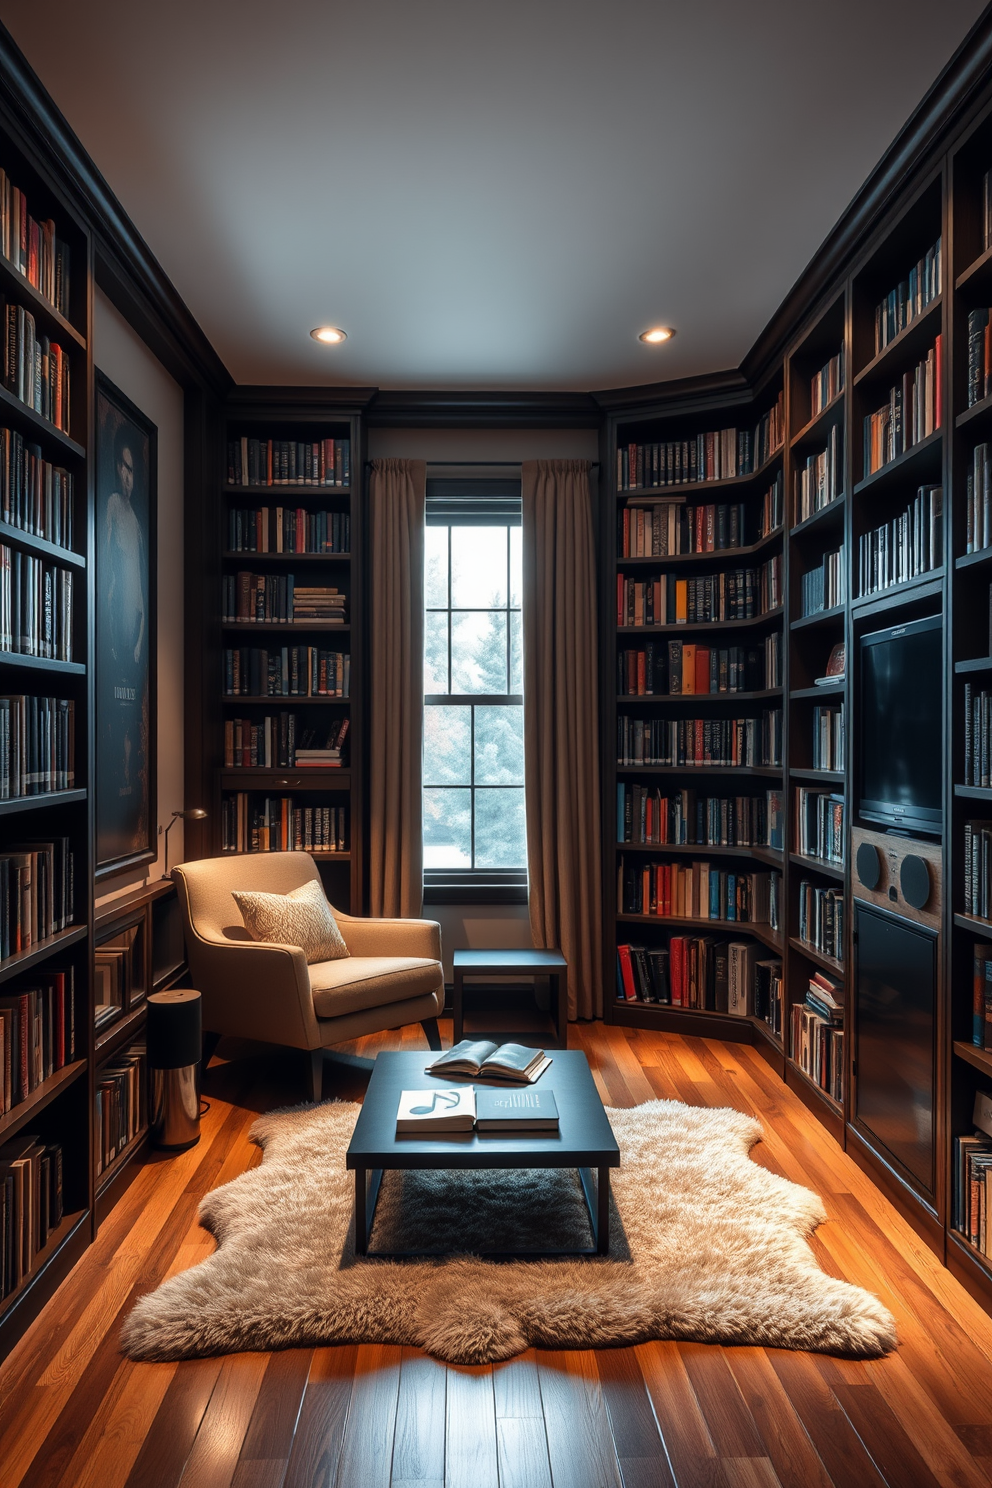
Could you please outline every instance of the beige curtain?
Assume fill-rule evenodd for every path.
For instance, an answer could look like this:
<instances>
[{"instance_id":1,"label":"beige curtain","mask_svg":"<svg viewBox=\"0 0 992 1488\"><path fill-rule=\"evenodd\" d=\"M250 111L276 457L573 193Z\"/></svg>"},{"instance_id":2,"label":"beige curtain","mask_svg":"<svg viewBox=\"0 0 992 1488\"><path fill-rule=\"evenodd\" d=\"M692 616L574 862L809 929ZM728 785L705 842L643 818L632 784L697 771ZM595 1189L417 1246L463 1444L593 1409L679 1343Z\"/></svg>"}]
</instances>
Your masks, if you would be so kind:
<instances>
[{"instance_id":1,"label":"beige curtain","mask_svg":"<svg viewBox=\"0 0 992 1488\"><path fill-rule=\"evenodd\" d=\"M373 461L369 492L371 661L368 680L371 689L369 767L370 830L370 913L374 916L419 916L422 908L422 779L425 507L426 499L426 464L415 460L385 459Z\"/></svg>"},{"instance_id":2,"label":"beige curtain","mask_svg":"<svg viewBox=\"0 0 992 1488\"><path fill-rule=\"evenodd\" d=\"M587 461L526 461L522 467L524 683L526 799L530 922L535 948L559 947L568 961L568 1015L571 1019L603 1016L600 796L598 737L596 577L592 512Z\"/></svg>"}]
</instances>

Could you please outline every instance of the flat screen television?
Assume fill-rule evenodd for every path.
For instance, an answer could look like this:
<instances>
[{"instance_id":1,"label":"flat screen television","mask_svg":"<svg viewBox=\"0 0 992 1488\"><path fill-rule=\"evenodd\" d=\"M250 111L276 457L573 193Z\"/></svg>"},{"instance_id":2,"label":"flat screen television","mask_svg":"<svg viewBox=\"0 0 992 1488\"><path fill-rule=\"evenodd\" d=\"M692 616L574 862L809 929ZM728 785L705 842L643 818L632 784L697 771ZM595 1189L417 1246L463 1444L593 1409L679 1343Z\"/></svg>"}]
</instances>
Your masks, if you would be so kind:
<instances>
[{"instance_id":1,"label":"flat screen television","mask_svg":"<svg viewBox=\"0 0 992 1488\"><path fill-rule=\"evenodd\" d=\"M862 636L860 643L861 782L859 812L863 819L888 826L940 834L942 823L943 674L942 617L932 616Z\"/></svg>"}]
</instances>

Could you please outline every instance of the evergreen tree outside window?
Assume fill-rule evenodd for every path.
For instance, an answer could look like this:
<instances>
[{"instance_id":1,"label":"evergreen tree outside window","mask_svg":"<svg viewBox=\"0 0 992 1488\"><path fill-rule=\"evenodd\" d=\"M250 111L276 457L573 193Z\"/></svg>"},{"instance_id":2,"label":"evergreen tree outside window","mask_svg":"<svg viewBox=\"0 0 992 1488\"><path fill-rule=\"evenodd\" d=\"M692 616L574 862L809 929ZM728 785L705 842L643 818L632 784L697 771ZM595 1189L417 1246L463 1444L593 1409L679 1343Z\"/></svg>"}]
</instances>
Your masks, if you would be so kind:
<instances>
[{"instance_id":1,"label":"evergreen tree outside window","mask_svg":"<svg viewBox=\"0 0 992 1488\"><path fill-rule=\"evenodd\" d=\"M521 591L522 567L519 483L430 481L428 485L425 575L424 869L427 898L524 898L526 882Z\"/></svg>"}]
</instances>

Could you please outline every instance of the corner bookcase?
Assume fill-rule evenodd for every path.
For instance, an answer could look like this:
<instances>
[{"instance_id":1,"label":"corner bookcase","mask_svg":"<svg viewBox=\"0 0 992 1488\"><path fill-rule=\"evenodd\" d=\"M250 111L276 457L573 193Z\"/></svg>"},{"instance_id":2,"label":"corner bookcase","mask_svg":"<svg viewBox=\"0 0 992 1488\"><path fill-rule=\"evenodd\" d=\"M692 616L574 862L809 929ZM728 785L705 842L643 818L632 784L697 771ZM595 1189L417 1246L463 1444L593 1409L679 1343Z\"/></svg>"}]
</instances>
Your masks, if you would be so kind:
<instances>
[{"instance_id":1,"label":"corner bookcase","mask_svg":"<svg viewBox=\"0 0 992 1488\"><path fill-rule=\"evenodd\" d=\"M95 1234L93 1127L95 1043L92 998L93 868L92 667L92 523L88 498L92 479L92 249L89 234L11 122L0 114L0 205L4 229L0 245L0 275L5 361L0 378L0 824L0 1024L10 1052L9 1075L0 1059L0 1234L9 1236L0 1259L0 1357L23 1331Z\"/></svg>"},{"instance_id":2,"label":"corner bookcase","mask_svg":"<svg viewBox=\"0 0 992 1488\"><path fill-rule=\"evenodd\" d=\"M364 449L359 408L270 390L257 399L248 391L227 405L216 529L218 571L216 664L206 728L214 761L210 837L216 853L301 848L313 853L331 902L350 913L362 906L363 698L363 572L361 500Z\"/></svg>"}]
</instances>

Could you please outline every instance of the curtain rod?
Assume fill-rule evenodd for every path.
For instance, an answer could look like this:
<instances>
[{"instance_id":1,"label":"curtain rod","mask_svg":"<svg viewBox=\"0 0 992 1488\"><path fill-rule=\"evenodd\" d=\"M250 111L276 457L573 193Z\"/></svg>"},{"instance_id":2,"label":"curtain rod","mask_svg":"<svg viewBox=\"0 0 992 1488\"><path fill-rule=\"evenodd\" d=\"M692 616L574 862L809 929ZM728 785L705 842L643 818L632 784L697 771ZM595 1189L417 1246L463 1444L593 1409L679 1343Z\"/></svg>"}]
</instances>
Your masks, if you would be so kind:
<instances>
[{"instance_id":1,"label":"curtain rod","mask_svg":"<svg viewBox=\"0 0 992 1488\"><path fill-rule=\"evenodd\" d=\"M519 461L461 460L428 460L424 462L430 467L452 467L463 468L474 467L497 468L505 467L519 469L523 462ZM597 461L589 463L589 469L598 469L601 463ZM375 462L370 459L365 461L366 468L370 468Z\"/></svg>"}]
</instances>

